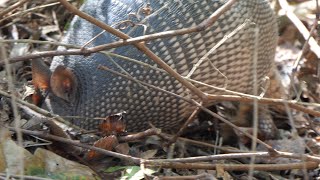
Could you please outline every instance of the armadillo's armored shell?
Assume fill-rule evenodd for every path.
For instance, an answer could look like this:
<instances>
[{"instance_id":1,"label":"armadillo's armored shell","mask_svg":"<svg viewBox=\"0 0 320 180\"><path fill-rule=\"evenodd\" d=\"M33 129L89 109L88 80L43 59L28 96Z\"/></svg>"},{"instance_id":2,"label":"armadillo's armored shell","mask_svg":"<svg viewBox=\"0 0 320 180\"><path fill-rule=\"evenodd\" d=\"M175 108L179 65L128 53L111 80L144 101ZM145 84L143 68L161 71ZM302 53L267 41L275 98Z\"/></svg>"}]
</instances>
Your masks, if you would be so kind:
<instances>
[{"instance_id":1,"label":"armadillo's armored shell","mask_svg":"<svg viewBox=\"0 0 320 180\"><path fill-rule=\"evenodd\" d=\"M219 87L226 87L227 89L251 94L253 87L254 51L258 52L257 63L256 67L259 85L270 69L274 57L277 35L276 20L267 0L240 0L216 22L207 30L203 32L156 40L148 42L147 46L175 70L184 76L188 75L193 66L203 57L225 36L229 34L238 27L246 23L244 27L238 31L218 48L212 51L191 76L195 80ZM88 57L76 56L55 58L52 64L52 69L62 64L72 69L76 75L78 81L77 98L68 103L56 97L51 96L51 104L53 112L63 115L71 115L85 117L89 119L75 119L75 124L87 129L96 128L97 122L89 118L98 117L104 117L110 114L126 111L126 115L128 130L139 130L147 128L147 123L152 122L156 127L169 128L181 121L186 114L190 113L190 105L181 100L164 93L151 89L108 72L96 69L99 64L105 65L117 71L122 72L111 60L115 61L128 73L135 78L162 88L185 97L193 97L190 92L174 79L165 73L130 62L117 57L106 56L101 54L94 54ZM115 25L127 19L134 20L137 26L123 30L133 37L144 35L144 29L146 34L189 27L199 24L221 6L224 1L214 0L150 0L151 14L147 16L141 15L142 9L147 4L142 0L87 0L81 9L92 16L110 25ZM82 45L101 32L101 29L80 18L75 18L72 22L64 42L73 44ZM112 52L155 66L155 63L131 45L113 50ZM107 33L105 33L93 41L92 46L108 43L119 39ZM226 94L210 88L196 85L202 90L208 93ZM255 28L259 30L257 40L258 46L255 47ZM129 18L130 13L139 15Z\"/></svg>"}]
</instances>

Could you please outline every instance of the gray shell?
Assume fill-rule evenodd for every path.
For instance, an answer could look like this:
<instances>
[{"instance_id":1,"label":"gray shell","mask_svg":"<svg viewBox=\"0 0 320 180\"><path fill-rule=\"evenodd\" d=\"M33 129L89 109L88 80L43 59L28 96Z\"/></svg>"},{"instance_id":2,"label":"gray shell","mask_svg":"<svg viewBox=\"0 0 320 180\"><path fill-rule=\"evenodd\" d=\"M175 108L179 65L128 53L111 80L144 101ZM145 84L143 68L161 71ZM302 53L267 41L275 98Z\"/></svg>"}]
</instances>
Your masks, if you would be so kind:
<instances>
[{"instance_id":1,"label":"gray shell","mask_svg":"<svg viewBox=\"0 0 320 180\"><path fill-rule=\"evenodd\" d=\"M151 41L146 45L181 75L186 76L196 63L225 36L249 19L254 23L247 25L210 54L206 60L198 68L190 78L219 87L225 87L230 90L252 94L253 84L253 74L254 32L255 28L259 29L257 73L260 86L263 78L268 74L274 57L277 40L277 28L274 14L266 0L240 0L216 22L207 31ZM108 72L96 69L99 63L119 72L122 72L115 64L110 61L110 57L97 53L87 57L79 56L58 57L54 58L51 68L52 70L58 65L62 64L72 69L76 75L78 80L77 98L68 103L54 96L50 96L50 102L53 112L65 116L80 116L88 119L74 118L73 122L83 128L88 129L96 128L98 121L91 119L95 117L105 117L111 114L123 111L127 112L125 117L128 131L135 131L148 128L148 122L152 122L156 127L165 128L170 128L175 125L191 112L192 107L184 101L153 89L146 90L143 86ZM152 14L146 17L140 14L135 20L145 25L147 34L190 27L198 24L208 17L223 4L223 0L150 0ZM129 13L137 13L141 7L147 6L144 0L87 0L81 9L94 17L110 25L116 24L127 19ZM173 78L166 74L116 57L112 57L124 70L137 79L165 89L185 97L197 98ZM76 16L63 42L72 44L83 45L103 30ZM110 51L120 55L129 57L156 67L155 63L133 46L124 46ZM91 47L119 40L108 33L104 33L93 42ZM143 26L139 25L123 31L133 37L144 35ZM219 94L227 94L210 88L196 85L206 93Z\"/></svg>"}]
</instances>

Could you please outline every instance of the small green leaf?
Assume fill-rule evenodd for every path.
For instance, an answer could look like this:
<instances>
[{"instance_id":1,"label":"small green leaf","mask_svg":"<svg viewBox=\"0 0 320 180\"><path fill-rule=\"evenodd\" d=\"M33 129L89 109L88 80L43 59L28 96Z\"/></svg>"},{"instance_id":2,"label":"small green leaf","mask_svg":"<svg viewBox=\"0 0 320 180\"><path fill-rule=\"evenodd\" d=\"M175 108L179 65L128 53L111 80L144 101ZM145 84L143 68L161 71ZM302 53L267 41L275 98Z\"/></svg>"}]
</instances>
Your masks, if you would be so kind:
<instances>
[{"instance_id":1,"label":"small green leaf","mask_svg":"<svg viewBox=\"0 0 320 180\"><path fill-rule=\"evenodd\" d=\"M115 167L110 167L103 172L109 173L113 173L113 172L126 169L128 167L132 167L130 166L113 166Z\"/></svg>"}]
</instances>

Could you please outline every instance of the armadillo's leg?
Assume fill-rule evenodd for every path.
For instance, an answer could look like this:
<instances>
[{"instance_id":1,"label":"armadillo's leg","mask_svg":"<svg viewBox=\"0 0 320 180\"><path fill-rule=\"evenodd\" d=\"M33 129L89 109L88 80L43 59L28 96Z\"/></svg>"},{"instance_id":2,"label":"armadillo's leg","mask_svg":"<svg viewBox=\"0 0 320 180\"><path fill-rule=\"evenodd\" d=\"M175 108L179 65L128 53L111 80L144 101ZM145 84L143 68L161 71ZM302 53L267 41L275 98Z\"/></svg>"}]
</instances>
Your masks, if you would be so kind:
<instances>
[{"instance_id":1,"label":"armadillo's leg","mask_svg":"<svg viewBox=\"0 0 320 180\"><path fill-rule=\"evenodd\" d=\"M279 136L278 130L274 123L274 122L270 113L271 109L268 105L263 105L259 104L258 107L258 121L259 134L266 138L267 139L272 139L277 138L278 134ZM268 87L266 92L265 97L281 99L280 98L286 97L286 93L284 88L281 83L279 75L277 71L273 65L272 70L269 74L269 87ZM246 115L251 114L252 110L251 105L240 104L239 110L236 119L236 123L238 123L240 127L241 126L247 126L252 124L252 121L248 121L248 119L252 118ZM272 107L272 109L275 108L280 111L284 112L283 107L283 106Z\"/></svg>"},{"instance_id":2,"label":"armadillo's leg","mask_svg":"<svg viewBox=\"0 0 320 180\"><path fill-rule=\"evenodd\" d=\"M277 135L278 137L278 131L271 116L270 111L283 112L281 113L286 112L284 108L284 106L276 105L269 106L269 107L265 105L263 106L260 105L259 114L259 121L260 119L259 127L265 134L267 138L276 138ZM281 79L279 73L275 67L273 66L271 71L269 74L270 79L269 86L269 87L266 92L265 97L279 99L287 99L287 94L286 90L283 85L282 86Z\"/></svg>"},{"instance_id":3,"label":"armadillo's leg","mask_svg":"<svg viewBox=\"0 0 320 180\"><path fill-rule=\"evenodd\" d=\"M270 113L269 107L264 105L262 106L260 105L258 112L258 118L259 124L258 122L258 127L261 132L265 137L267 139L274 139L278 137L278 130L274 123L273 119Z\"/></svg>"}]
</instances>

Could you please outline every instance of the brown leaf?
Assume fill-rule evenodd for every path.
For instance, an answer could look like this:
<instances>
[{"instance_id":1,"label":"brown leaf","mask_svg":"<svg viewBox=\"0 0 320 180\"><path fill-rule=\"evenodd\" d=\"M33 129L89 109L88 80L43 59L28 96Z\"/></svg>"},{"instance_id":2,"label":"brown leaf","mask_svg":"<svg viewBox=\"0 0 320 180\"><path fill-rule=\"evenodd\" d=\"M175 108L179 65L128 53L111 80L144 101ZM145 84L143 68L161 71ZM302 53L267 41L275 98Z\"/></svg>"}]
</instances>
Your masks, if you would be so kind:
<instances>
[{"instance_id":1,"label":"brown leaf","mask_svg":"<svg viewBox=\"0 0 320 180\"><path fill-rule=\"evenodd\" d=\"M125 132L125 128L126 128L125 124L123 120L123 116L124 112L122 113L120 113L108 116L99 126L99 130L103 133L108 135L111 134L117 134Z\"/></svg>"},{"instance_id":2,"label":"brown leaf","mask_svg":"<svg viewBox=\"0 0 320 180\"><path fill-rule=\"evenodd\" d=\"M93 146L96 147L98 147L107 150L111 150L116 146L118 145L118 141L116 137L117 136L111 136L105 137L95 142ZM88 160L91 160L101 158L103 156L102 154L97 152L93 150L89 150L89 151L86 156Z\"/></svg>"}]
</instances>

